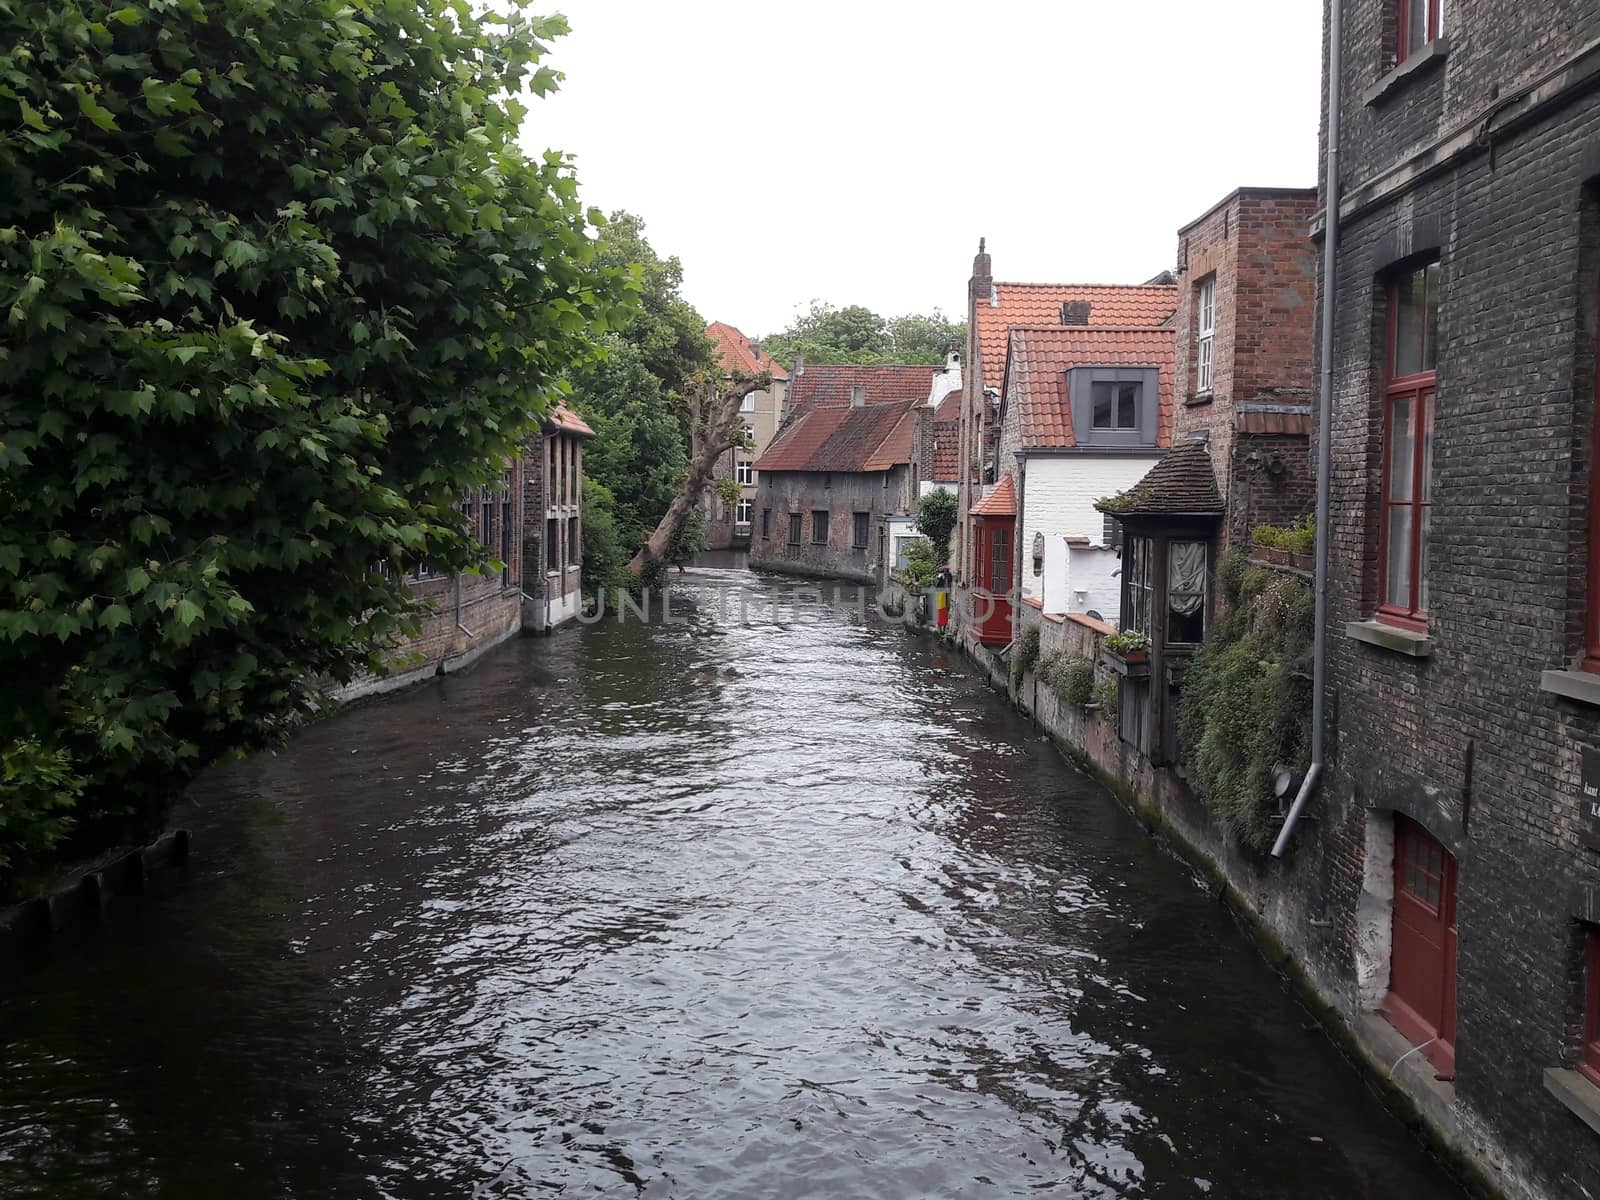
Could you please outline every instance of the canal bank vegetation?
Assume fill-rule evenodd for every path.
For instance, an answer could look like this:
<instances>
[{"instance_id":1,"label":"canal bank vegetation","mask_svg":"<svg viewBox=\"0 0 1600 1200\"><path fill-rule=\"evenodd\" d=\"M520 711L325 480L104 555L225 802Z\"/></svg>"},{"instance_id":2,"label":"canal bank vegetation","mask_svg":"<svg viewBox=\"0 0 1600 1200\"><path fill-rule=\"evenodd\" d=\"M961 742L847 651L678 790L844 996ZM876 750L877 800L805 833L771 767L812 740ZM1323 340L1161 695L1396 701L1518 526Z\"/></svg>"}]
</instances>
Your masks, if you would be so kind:
<instances>
[{"instance_id":1,"label":"canal bank vegetation","mask_svg":"<svg viewBox=\"0 0 1600 1200\"><path fill-rule=\"evenodd\" d=\"M1311 673L1314 597L1311 585L1299 576L1252 565L1241 550L1233 550L1217 570L1223 606L1183 679L1179 714L1179 740L1191 787L1229 834L1245 845L1261 851L1269 846L1280 817L1274 779L1282 770L1298 781L1308 767L1310 744Z\"/></svg>"},{"instance_id":2,"label":"canal bank vegetation","mask_svg":"<svg viewBox=\"0 0 1600 1200\"><path fill-rule=\"evenodd\" d=\"M184 782L213 759L274 743L320 705L323 687L381 669L394 642L416 628L417 605L402 578L425 560L435 571L498 569L469 531L460 496L500 484L503 465L563 391L562 377L592 354L594 336L624 323L639 285L627 270L596 257L601 214L582 208L568 160L555 152L530 160L517 147L527 93L548 94L558 78L542 61L564 19L474 15L465 6L300 4L129 5L87 1L0 6L0 281L8 337L0 359L0 496L0 891L40 860L143 837Z\"/></svg>"}]
</instances>

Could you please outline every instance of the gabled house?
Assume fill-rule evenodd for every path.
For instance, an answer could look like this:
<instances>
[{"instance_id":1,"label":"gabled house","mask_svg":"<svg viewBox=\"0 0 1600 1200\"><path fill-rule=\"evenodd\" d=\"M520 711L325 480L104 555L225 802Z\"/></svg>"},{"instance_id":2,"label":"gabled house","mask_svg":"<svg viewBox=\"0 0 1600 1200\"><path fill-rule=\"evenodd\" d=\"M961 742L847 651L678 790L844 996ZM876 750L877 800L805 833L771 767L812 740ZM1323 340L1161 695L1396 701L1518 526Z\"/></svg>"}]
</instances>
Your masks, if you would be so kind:
<instances>
[{"instance_id":1,"label":"gabled house","mask_svg":"<svg viewBox=\"0 0 1600 1200\"><path fill-rule=\"evenodd\" d=\"M757 475L756 524L750 560L753 567L879 583L889 552L885 517L910 514L919 494L921 457L934 412L927 405L937 366L865 366L800 364L790 380L789 413L769 447L753 464Z\"/></svg>"},{"instance_id":2,"label":"gabled house","mask_svg":"<svg viewBox=\"0 0 1600 1200\"><path fill-rule=\"evenodd\" d=\"M593 429L575 412L564 406L557 406L543 424L541 432L528 440L524 454L521 578L523 628L533 631L546 631L577 616L581 606L583 444L595 436Z\"/></svg>"},{"instance_id":3,"label":"gabled house","mask_svg":"<svg viewBox=\"0 0 1600 1200\"><path fill-rule=\"evenodd\" d=\"M714 321L705 328L712 343L715 360L726 378L756 376L765 371L771 375L772 386L749 394L743 400L741 416L745 445L732 447L723 453L714 467L714 478L735 480L740 489L740 499L730 504L711 488L701 503L705 543L708 549L745 548L751 544L757 485L754 463L767 448L780 425L785 407L789 373L761 349L760 345L726 322Z\"/></svg>"},{"instance_id":4,"label":"gabled house","mask_svg":"<svg viewBox=\"0 0 1600 1200\"><path fill-rule=\"evenodd\" d=\"M1120 607L1116 524L1094 508L1097 499L1124 491L1156 464L1171 440L1174 402L1174 332L1169 328L1107 328L1057 325L1015 326L1010 330L998 414L994 472L1015 484L1017 513L1015 580L1021 600L1049 613L1086 612L1115 625Z\"/></svg>"},{"instance_id":5,"label":"gabled house","mask_svg":"<svg viewBox=\"0 0 1600 1200\"><path fill-rule=\"evenodd\" d=\"M952 547L952 563L958 585L970 583L974 563L971 534L971 508L998 479L994 472L997 423L1010 331L1013 327L1051 325L1126 328L1159 328L1171 322L1177 303L1177 286L1163 282L1129 285L1045 284L994 280L991 258L981 240L968 283L968 342L958 431L959 511L961 515Z\"/></svg>"}]
</instances>

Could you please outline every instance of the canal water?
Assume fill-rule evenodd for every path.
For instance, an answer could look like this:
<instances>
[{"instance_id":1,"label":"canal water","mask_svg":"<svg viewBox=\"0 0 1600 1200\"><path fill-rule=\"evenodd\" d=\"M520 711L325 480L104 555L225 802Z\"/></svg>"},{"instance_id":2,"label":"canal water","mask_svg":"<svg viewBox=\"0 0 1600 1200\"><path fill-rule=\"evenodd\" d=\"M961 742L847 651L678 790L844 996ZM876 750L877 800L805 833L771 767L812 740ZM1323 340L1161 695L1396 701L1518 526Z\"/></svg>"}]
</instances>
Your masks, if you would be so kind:
<instances>
[{"instance_id":1,"label":"canal water","mask_svg":"<svg viewBox=\"0 0 1600 1200\"><path fill-rule=\"evenodd\" d=\"M833 595L727 568L680 576L672 624L607 623L508 644L470 672L358 707L303 733L286 750L211 773L186 811L198 854L186 876L113 912L103 932L0 988L0 1196L296 1198L612 1196L715 1200L979 1197L1441 1198L1461 1194L1334 1048L1201 882L946 650L865 613L853 587Z\"/></svg>"}]
</instances>

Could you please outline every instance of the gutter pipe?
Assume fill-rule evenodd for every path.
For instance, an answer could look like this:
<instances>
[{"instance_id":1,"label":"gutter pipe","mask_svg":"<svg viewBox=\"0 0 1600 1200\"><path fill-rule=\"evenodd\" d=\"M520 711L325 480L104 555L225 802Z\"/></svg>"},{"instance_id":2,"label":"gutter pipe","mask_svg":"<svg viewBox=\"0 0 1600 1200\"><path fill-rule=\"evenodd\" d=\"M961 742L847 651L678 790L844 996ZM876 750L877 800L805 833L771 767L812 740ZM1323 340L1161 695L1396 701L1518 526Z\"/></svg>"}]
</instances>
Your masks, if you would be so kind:
<instances>
[{"instance_id":1,"label":"gutter pipe","mask_svg":"<svg viewBox=\"0 0 1600 1200\"><path fill-rule=\"evenodd\" d=\"M1324 701L1326 686L1327 583L1330 533L1329 520L1331 485L1331 423L1333 407L1333 354L1340 197L1338 172L1342 67L1342 0L1329 0L1328 117L1325 187L1319 405L1316 510L1312 725L1311 762L1270 854L1282 858L1295 827L1324 770Z\"/></svg>"}]
</instances>

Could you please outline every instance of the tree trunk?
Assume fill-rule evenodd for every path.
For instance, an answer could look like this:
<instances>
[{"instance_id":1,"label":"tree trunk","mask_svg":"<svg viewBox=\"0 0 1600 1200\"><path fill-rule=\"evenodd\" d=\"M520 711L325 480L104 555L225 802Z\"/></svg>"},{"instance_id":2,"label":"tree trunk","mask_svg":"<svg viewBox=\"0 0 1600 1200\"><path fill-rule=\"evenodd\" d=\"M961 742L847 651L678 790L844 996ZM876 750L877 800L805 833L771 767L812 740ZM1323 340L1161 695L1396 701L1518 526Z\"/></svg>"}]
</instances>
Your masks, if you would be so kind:
<instances>
[{"instance_id":1,"label":"tree trunk","mask_svg":"<svg viewBox=\"0 0 1600 1200\"><path fill-rule=\"evenodd\" d=\"M690 452L688 472L679 491L655 529L632 557L627 568L629 574L637 578L653 563L665 557L675 536L712 481L717 458L735 443L733 435L745 395L770 387L770 376L765 375L738 380L724 390L704 382L691 390L689 398Z\"/></svg>"}]
</instances>

